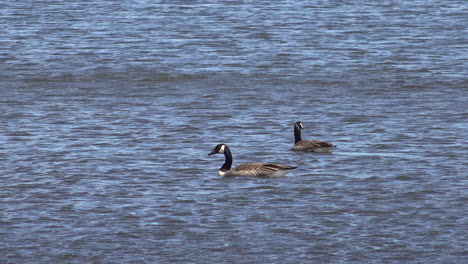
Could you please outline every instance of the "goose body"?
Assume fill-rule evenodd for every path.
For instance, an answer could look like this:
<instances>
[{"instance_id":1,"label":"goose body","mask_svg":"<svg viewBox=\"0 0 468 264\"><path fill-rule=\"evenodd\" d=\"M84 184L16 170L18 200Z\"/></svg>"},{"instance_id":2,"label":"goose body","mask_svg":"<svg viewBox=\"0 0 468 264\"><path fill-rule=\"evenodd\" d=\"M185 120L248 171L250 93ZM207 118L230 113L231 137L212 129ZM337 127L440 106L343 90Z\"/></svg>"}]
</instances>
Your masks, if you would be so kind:
<instances>
[{"instance_id":1,"label":"goose body","mask_svg":"<svg viewBox=\"0 0 468 264\"><path fill-rule=\"evenodd\" d=\"M291 149L291 150L295 151L310 152L324 153L328 153L332 152L333 148L337 147L331 143L326 141L314 140L302 140L301 135L301 130L303 130L303 126L301 122L296 122L294 126L294 130L295 142Z\"/></svg>"},{"instance_id":2,"label":"goose body","mask_svg":"<svg viewBox=\"0 0 468 264\"><path fill-rule=\"evenodd\" d=\"M226 144L219 144L207 155L218 154L224 154L225 158L225 162L218 171L218 175L225 177L233 177L240 176L244 177L265 178L270 178L283 177L291 170L297 168L285 165L270 163L245 163L231 169L233 159L231 152L229 148Z\"/></svg>"}]
</instances>

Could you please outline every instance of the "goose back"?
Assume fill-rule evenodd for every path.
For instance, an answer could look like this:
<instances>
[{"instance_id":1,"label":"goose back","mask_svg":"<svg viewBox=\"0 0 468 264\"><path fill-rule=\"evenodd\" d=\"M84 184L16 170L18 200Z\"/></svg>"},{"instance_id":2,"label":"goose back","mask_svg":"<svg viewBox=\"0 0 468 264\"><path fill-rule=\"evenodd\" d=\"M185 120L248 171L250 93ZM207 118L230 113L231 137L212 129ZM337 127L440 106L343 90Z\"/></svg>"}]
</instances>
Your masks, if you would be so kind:
<instances>
[{"instance_id":1,"label":"goose back","mask_svg":"<svg viewBox=\"0 0 468 264\"><path fill-rule=\"evenodd\" d=\"M299 141L293 145L292 150L296 151L317 152L331 152L334 147L335 147L332 143L324 141L312 140L303 140Z\"/></svg>"},{"instance_id":2,"label":"goose back","mask_svg":"<svg viewBox=\"0 0 468 264\"><path fill-rule=\"evenodd\" d=\"M282 177L286 175L290 170L297 168L298 167L294 167L285 165L269 163L244 163L226 172L221 176L228 177L242 176L244 177L267 178Z\"/></svg>"}]
</instances>

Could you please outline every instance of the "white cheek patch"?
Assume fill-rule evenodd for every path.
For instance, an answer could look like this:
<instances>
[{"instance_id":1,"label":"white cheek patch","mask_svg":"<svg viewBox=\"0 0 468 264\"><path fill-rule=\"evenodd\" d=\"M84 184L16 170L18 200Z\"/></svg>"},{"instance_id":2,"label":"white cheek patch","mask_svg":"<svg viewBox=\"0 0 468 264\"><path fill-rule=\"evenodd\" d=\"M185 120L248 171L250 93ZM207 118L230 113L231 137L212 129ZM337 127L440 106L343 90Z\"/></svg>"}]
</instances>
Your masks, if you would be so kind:
<instances>
[{"instance_id":1,"label":"white cheek patch","mask_svg":"<svg viewBox=\"0 0 468 264\"><path fill-rule=\"evenodd\" d=\"M302 123L299 124L299 125L301 129L304 129L304 127Z\"/></svg>"},{"instance_id":2,"label":"white cheek patch","mask_svg":"<svg viewBox=\"0 0 468 264\"><path fill-rule=\"evenodd\" d=\"M225 145L221 145L221 147L218 152L219 153L224 153L225 149Z\"/></svg>"}]
</instances>

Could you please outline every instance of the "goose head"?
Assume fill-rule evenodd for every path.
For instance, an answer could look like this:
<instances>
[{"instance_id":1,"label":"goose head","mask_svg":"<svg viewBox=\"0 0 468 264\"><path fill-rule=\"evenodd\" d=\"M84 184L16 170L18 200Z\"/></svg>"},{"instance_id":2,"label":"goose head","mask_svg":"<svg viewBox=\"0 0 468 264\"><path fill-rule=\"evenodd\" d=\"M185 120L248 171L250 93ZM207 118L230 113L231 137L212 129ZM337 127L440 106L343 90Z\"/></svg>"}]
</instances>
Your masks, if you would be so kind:
<instances>
[{"instance_id":1,"label":"goose head","mask_svg":"<svg viewBox=\"0 0 468 264\"><path fill-rule=\"evenodd\" d=\"M214 148L208 155L218 154L222 154L224 153L227 146L225 145L227 144L219 144L214 147Z\"/></svg>"},{"instance_id":2,"label":"goose head","mask_svg":"<svg viewBox=\"0 0 468 264\"><path fill-rule=\"evenodd\" d=\"M304 128L303 124L301 123L303 122L299 122L299 121L295 123L295 127L299 129L299 130L303 130Z\"/></svg>"}]
</instances>

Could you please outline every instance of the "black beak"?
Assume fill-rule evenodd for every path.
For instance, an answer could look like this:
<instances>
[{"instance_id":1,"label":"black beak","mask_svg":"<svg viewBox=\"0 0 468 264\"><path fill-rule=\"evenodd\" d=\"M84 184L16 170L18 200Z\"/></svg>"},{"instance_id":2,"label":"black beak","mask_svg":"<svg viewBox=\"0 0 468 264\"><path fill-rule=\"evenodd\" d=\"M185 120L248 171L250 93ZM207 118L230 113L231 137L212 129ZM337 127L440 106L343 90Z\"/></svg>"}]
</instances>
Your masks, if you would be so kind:
<instances>
[{"instance_id":1,"label":"black beak","mask_svg":"<svg viewBox=\"0 0 468 264\"><path fill-rule=\"evenodd\" d=\"M216 154L214 150L208 154L208 156L211 155Z\"/></svg>"}]
</instances>

